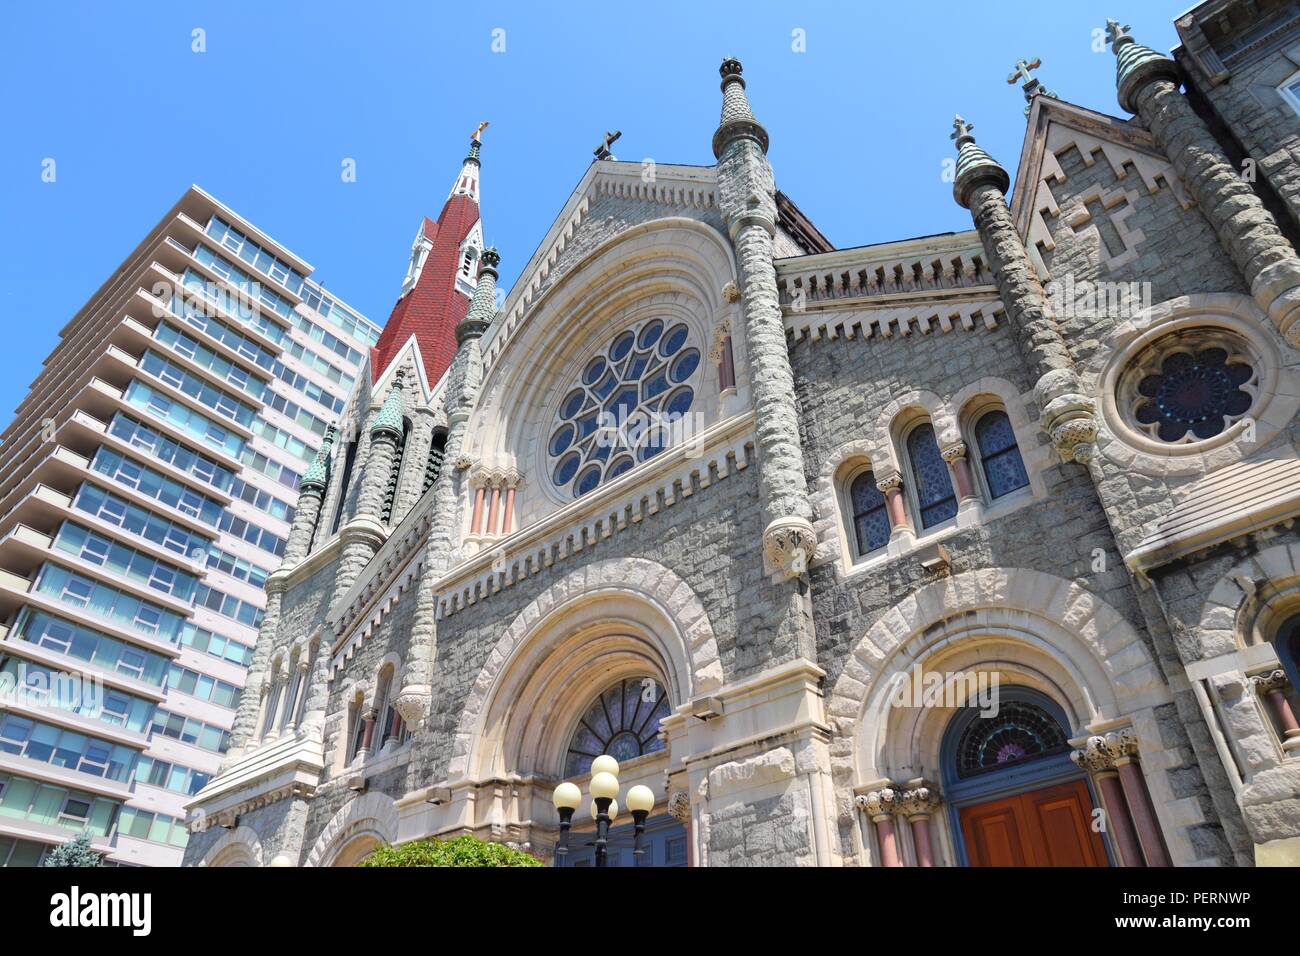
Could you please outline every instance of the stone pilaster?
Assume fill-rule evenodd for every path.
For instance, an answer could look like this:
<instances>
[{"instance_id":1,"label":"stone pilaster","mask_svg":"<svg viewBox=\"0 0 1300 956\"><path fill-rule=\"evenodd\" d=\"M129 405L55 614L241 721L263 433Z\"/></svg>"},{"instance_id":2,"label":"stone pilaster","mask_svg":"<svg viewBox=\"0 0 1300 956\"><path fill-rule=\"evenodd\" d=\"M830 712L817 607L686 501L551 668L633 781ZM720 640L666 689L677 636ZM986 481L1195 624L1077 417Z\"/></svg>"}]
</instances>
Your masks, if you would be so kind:
<instances>
[{"instance_id":1,"label":"stone pilaster","mask_svg":"<svg viewBox=\"0 0 1300 956\"><path fill-rule=\"evenodd\" d=\"M444 467L434 483L431 523L420 574L408 653L394 705L408 726L415 727L429 713L434 662L436 656L438 595L432 586L449 564L457 538L456 520L461 470ZM487 248L481 258L481 272L468 312L456 328L458 347L449 370L448 386L444 400L448 428L443 461L457 462L464 446L469 421L483 377L483 365L479 342L495 314L495 292L499 255L495 248Z\"/></svg>"},{"instance_id":2,"label":"stone pilaster","mask_svg":"<svg viewBox=\"0 0 1300 956\"><path fill-rule=\"evenodd\" d=\"M1041 425L1064 460L1086 462L1091 458L1098 427L1092 401L1083 392L1063 336L1004 199L1011 180L1005 170L974 142L971 125L957 116L953 135L958 147L954 199L971 211L1021 354L1033 378Z\"/></svg>"},{"instance_id":3,"label":"stone pilaster","mask_svg":"<svg viewBox=\"0 0 1300 956\"><path fill-rule=\"evenodd\" d=\"M712 140L717 166L721 209L737 259L759 451L759 481L764 529L763 539L766 570L789 577L802 573L816 546L811 520L813 512L808 499L793 380L778 297L772 242L776 227L775 189L771 167L766 157L768 135L749 108L740 62L728 57L721 66L723 105L720 125Z\"/></svg>"},{"instance_id":4,"label":"stone pilaster","mask_svg":"<svg viewBox=\"0 0 1300 956\"><path fill-rule=\"evenodd\" d=\"M1244 276L1254 298L1289 344L1300 348L1300 258L1248 182L1242 176L1179 89L1181 74L1176 62L1138 43L1113 19L1107 28L1117 61L1118 98L1121 107L1135 114L1161 145L1183 183L1215 231L1222 246Z\"/></svg>"}]
</instances>

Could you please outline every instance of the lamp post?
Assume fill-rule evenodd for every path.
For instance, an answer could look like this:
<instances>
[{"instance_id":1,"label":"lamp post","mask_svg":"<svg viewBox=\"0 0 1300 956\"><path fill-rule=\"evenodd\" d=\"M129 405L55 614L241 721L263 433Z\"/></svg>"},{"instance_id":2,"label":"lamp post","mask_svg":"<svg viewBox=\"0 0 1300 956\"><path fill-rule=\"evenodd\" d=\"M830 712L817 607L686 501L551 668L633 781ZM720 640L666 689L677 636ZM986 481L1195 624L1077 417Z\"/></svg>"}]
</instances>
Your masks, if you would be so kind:
<instances>
[{"instance_id":1,"label":"lamp post","mask_svg":"<svg viewBox=\"0 0 1300 956\"><path fill-rule=\"evenodd\" d=\"M592 762L589 789L592 798L589 808L596 822L595 863L597 867L607 867L608 834L610 823L616 818L618 811L617 797L620 789L618 780L619 764L612 756L601 755ZM559 866L568 853L568 842L573 814L581 802L581 790L573 783L566 781L556 787L552 797L560 818L560 836L555 855L555 865ZM644 785L636 785L629 789L627 796L627 807L632 814L634 822L634 856L644 855L644 830L647 817L654 804L654 792Z\"/></svg>"}]
</instances>

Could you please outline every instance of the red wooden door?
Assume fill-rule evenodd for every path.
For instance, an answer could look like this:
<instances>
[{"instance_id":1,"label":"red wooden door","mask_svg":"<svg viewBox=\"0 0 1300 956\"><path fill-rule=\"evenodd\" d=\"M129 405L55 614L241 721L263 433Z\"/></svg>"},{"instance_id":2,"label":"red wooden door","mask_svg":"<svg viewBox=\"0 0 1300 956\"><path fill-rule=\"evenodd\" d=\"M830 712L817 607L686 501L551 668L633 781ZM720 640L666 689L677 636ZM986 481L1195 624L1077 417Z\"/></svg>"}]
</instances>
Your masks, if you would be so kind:
<instances>
[{"instance_id":1,"label":"red wooden door","mask_svg":"<svg viewBox=\"0 0 1300 956\"><path fill-rule=\"evenodd\" d=\"M961 809L960 818L971 866L1107 866L1107 861L1100 835L1091 828L1092 803L1085 782L1079 780Z\"/></svg>"}]
</instances>

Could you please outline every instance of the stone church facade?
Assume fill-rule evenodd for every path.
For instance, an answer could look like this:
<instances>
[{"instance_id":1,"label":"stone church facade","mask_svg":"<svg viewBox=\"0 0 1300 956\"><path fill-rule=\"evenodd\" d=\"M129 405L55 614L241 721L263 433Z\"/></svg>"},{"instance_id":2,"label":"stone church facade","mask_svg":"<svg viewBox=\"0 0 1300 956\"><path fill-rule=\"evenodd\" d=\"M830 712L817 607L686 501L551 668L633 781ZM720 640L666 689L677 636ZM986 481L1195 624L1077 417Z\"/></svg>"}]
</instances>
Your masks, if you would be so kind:
<instances>
[{"instance_id":1,"label":"stone church facade","mask_svg":"<svg viewBox=\"0 0 1300 956\"><path fill-rule=\"evenodd\" d=\"M1026 136L1015 182L958 118L951 187L974 224L965 232L835 250L774 183L766 129L753 111L739 61L724 60L714 167L594 161L498 309L496 253L482 237L477 134L439 220L422 222L400 298L347 412L305 477L284 564L267 582L268 606L223 769L195 799L187 865L352 865L380 844L468 832L551 856L559 832L550 792L564 778L585 785L592 757L607 750L621 760L620 783L654 790L649 863L669 865L1246 865L1300 861L1300 535L1300 466L1294 446L1300 427L1300 17L1293 3L1214 1L1185 14L1173 59L1142 46L1117 23L1109 29L1123 119L1075 106L1031 85Z\"/></svg>"}]
</instances>

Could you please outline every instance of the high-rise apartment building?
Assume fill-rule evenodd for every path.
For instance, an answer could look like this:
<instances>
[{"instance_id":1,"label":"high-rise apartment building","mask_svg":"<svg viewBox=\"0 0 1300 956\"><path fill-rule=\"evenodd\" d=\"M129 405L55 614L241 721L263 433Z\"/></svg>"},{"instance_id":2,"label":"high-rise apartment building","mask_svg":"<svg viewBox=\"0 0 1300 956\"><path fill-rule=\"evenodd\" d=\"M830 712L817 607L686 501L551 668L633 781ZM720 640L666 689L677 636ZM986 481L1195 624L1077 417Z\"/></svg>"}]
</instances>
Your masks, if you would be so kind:
<instances>
[{"instance_id":1,"label":"high-rise apartment building","mask_svg":"<svg viewBox=\"0 0 1300 956\"><path fill-rule=\"evenodd\" d=\"M328 428L338 418L380 330L309 278L312 267L197 187L190 188L70 322L2 437L0 467L0 866L35 864L52 847L85 830L110 863L175 866L187 841L184 804L215 774L224 752L265 604L264 578L281 563L300 480Z\"/></svg>"}]
</instances>

